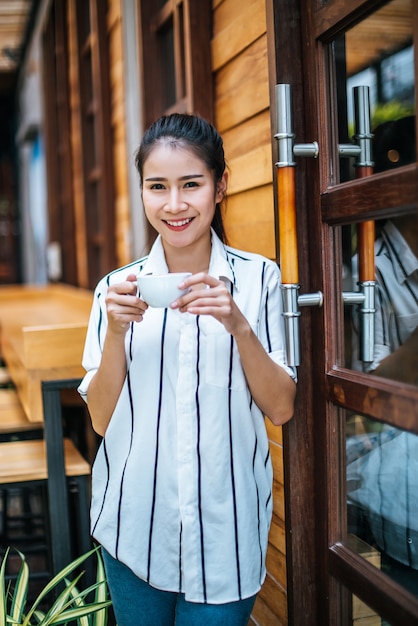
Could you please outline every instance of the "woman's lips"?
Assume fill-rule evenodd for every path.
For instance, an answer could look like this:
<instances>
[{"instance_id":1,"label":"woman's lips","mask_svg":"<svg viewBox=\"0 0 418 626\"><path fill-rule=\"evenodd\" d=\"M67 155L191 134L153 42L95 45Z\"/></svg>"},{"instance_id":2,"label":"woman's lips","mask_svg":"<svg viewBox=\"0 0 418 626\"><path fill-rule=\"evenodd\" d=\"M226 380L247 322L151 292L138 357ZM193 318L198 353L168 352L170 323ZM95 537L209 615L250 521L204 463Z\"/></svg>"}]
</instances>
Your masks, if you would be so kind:
<instances>
[{"instance_id":1,"label":"woman's lips","mask_svg":"<svg viewBox=\"0 0 418 626\"><path fill-rule=\"evenodd\" d=\"M186 229L193 219L194 218L184 218L186 219L176 220L164 220L165 224L167 225L169 229L177 231L180 231Z\"/></svg>"}]
</instances>

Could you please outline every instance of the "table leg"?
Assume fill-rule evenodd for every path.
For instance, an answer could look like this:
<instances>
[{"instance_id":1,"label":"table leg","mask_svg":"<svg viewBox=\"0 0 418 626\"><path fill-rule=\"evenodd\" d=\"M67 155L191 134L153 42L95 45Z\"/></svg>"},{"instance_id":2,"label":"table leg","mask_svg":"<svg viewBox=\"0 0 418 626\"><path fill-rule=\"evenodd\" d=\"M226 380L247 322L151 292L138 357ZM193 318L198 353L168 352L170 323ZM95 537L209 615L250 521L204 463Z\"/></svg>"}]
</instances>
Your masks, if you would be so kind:
<instances>
[{"instance_id":1,"label":"table leg","mask_svg":"<svg viewBox=\"0 0 418 626\"><path fill-rule=\"evenodd\" d=\"M67 486L67 481L65 471L63 440L62 410L60 393L61 389L76 388L80 382L79 378L54 381L42 381L43 408L44 414L44 427L47 457L48 477L48 493L53 575L57 573L71 562L71 540Z\"/></svg>"}]
</instances>

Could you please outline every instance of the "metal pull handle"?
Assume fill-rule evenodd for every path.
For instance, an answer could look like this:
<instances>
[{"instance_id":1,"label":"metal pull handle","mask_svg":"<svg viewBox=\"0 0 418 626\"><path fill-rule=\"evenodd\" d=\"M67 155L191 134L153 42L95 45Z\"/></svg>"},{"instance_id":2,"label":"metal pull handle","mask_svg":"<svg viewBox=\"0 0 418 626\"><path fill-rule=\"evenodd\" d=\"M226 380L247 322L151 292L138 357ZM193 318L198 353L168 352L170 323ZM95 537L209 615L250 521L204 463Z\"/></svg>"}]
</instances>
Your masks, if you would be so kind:
<instances>
[{"instance_id":1,"label":"metal pull handle","mask_svg":"<svg viewBox=\"0 0 418 626\"><path fill-rule=\"evenodd\" d=\"M294 135L292 125L291 98L291 86L287 84L277 84L276 88L277 132L274 136L278 143L277 179L279 214L280 260L282 279L283 312L285 331L287 361L290 366L300 366L300 349L299 330L300 306L321 306L323 299L322 292L298 296L299 284L299 273L296 222L295 179L295 165L294 156L307 156L316 158L320 152L316 141L310 144L294 144Z\"/></svg>"},{"instance_id":2,"label":"metal pull handle","mask_svg":"<svg viewBox=\"0 0 418 626\"><path fill-rule=\"evenodd\" d=\"M358 237L359 277L359 292L349 292L343 293L343 299L345 303L355 304L361 304L360 313L360 357L363 362L372 362L374 350L375 290L375 263L374 252L375 230L374 220L358 223L357 232ZM372 145L373 136L370 126L370 99L369 86L358 86L353 89L355 120L355 134L353 138L357 143L338 146L340 156L356 156L355 162L357 178L363 178L373 174Z\"/></svg>"},{"instance_id":3,"label":"metal pull handle","mask_svg":"<svg viewBox=\"0 0 418 626\"><path fill-rule=\"evenodd\" d=\"M323 294L319 291L312 294L298 295L299 287L299 277L296 218L295 156L316 157L320 154L317 141L307 144L295 144L292 122L291 97L291 86L287 84L277 84L276 91L277 131L274 136L278 143L277 179L279 215L280 261L282 277L283 312L285 331L287 361L290 366L300 366L300 343L299 332L300 306L323 306ZM363 361L373 361L374 334L374 222L359 223L359 244L360 292L344 293L343 298L346 303L355 304L362 304L361 313L362 327L361 357ZM339 145L340 156L356 156L357 177L373 174L371 155L370 109L368 88L355 87L356 143Z\"/></svg>"}]
</instances>

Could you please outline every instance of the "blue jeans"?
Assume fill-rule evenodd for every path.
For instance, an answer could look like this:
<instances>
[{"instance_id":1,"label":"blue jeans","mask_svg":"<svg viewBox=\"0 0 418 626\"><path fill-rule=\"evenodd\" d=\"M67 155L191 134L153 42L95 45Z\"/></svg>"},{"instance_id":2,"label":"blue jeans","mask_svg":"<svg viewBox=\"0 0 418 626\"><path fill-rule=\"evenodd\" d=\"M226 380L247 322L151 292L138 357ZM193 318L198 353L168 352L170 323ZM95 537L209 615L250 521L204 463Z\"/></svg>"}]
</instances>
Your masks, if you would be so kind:
<instances>
[{"instance_id":1,"label":"blue jeans","mask_svg":"<svg viewBox=\"0 0 418 626\"><path fill-rule=\"evenodd\" d=\"M221 604L209 604L188 602L181 593L162 591L154 588L136 576L128 567L116 560L102 548L102 552L109 589L118 626L247 626L256 596L240 601Z\"/></svg>"}]
</instances>

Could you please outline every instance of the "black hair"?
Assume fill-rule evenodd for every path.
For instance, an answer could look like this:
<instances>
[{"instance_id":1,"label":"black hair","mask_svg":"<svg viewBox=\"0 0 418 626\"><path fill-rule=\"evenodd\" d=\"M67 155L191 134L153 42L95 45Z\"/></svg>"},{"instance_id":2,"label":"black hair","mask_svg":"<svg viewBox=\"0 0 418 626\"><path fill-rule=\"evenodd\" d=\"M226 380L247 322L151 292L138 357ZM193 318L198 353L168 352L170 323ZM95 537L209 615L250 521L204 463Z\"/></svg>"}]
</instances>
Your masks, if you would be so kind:
<instances>
[{"instance_id":1,"label":"black hair","mask_svg":"<svg viewBox=\"0 0 418 626\"><path fill-rule=\"evenodd\" d=\"M189 148L200 159L204 162L214 178L215 188L222 178L226 166L222 138L214 126L202 117L196 115L173 113L173 114L161 117L151 124L144 134L140 145L135 155L135 165L140 177L141 187L143 182L143 167L153 147L159 142L168 141L173 146L181 146ZM226 244L226 239L221 210L221 203L217 203L212 223L212 227L221 240Z\"/></svg>"}]
</instances>

